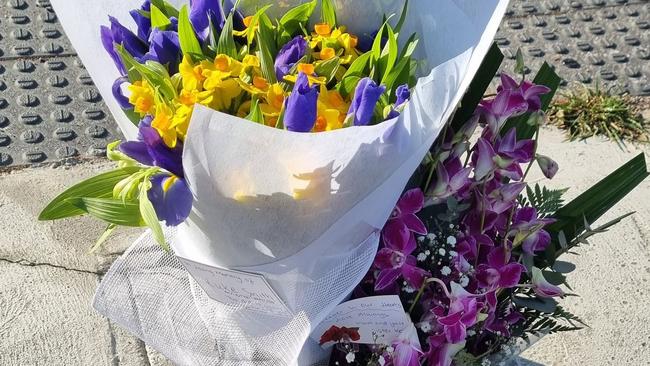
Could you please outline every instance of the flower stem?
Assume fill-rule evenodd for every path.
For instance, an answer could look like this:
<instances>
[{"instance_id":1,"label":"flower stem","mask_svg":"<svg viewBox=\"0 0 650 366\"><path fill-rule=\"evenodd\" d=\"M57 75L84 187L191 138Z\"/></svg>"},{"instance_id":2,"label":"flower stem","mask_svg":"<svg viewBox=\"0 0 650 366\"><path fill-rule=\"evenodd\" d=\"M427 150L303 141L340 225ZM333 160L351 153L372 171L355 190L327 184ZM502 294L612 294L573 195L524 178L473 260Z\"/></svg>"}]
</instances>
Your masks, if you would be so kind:
<instances>
[{"instance_id":1,"label":"flower stem","mask_svg":"<svg viewBox=\"0 0 650 366\"><path fill-rule=\"evenodd\" d=\"M422 284L413 302L409 308L408 313L410 315L414 309L416 305L420 299L423 293L425 288L428 283L428 279L425 279Z\"/></svg>"}]
</instances>

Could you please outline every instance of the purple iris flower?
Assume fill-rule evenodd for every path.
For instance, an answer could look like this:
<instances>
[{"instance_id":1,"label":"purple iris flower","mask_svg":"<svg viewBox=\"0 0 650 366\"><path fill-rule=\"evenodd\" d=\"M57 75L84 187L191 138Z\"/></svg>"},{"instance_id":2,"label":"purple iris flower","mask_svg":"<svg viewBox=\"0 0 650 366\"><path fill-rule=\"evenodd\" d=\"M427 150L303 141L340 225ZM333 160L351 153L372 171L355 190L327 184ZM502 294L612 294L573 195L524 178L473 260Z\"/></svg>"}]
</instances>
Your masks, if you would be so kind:
<instances>
[{"instance_id":1,"label":"purple iris flower","mask_svg":"<svg viewBox=\"0 0 650 366\"><path fill-rule=\"evenodd\" d=\"M154 128L144 125L139 128L139 133L143 141L129 141L122 143L119 147L120 151L142 164L149 166L157 166L167 171L180 178L184 177L182 162L182 156L183 144L179 142L174 149L168 147Z\"/></svg>"},{"instance_id":2,"label":"purple iris flower","mask_svg":"<svg viewBox=\"0 0 650 366\"><path fill-rule=\"evenodd\" d=\"M514 214L512 229L507 235L509 236L516 235L523 237L522 248L525 253L532 254L535 252L545 250L551 240L549 233L542 229L543 227L556 221L552 219L538 219L536 209L532 207L522 207Z\"/></svg>"},{"instance_id":3,"label":"purple iris flower","mask_svg":"<svg viewBox=\"0 0 650 366\"><path fill-rule=\"evenodd\" d=\"M148 192L148 197L152 204L156 212L158 219L165 222L167 226L176 226L183 222L189 216L192 206L193 197L184 179L164 173L155 175L151 179L152 186Z\"/></svg>"},{"instance_id":4,"label":"purple iris flower","mask_svg":"<svg viewBox=\"0 0 650 366\"><path fill-rule=\"evenodd\" d=\"M415 215L424 207L424 195L420 188L415 188L404 193L397 203L388 221L396 225L402 225L411 231L422 235L426 235L427 231L426 227L420 219Z\"/></svg>"},{"instance_id":5,"label":"purple iris flower","mask_svg":"<svg viewBox=\"0 0 650 366\"><path fill-rule=\"evenodd\" d=\"M379 271L375 285L375 290L380 291L395 283L401 275L409 285L414 288L420 288L426 276L431 276L428 272L418 267L415 256L411 255L417 246L415 239L411 232L406 227L395 221L389 221L382 231L382 235L384 246L378 253L375 259L374 265Z\"/></svg>"},{"instance_id":6,"label":"purple iris flower","mask_svg":"<svg viewBox=\"0 0 650 366\"><path fill-rule=\"evenodd\" d=\"M207 39L210 33L210 22L213 24L217 31L221 31L224 25L226 17L225 16L221 0L190 0L190 11L189 18L198 37L203 41Z\"/></svg>"},{"instance_id":7,"label":"purple iris flower","mask_svg":"<svg viewBox=\"0 0 650 366\"><path fill-rule=\"evenodd\" d=\"M115 48L115 44L123 45L127 52L137 59L141 58L148 52L148 48L147 44L127 28L120 24L118 20L113 17L109 17L111 24L110 28L105 26L102 26L100 31L101 35L102 44L113 60L122 75L126 75L126 70Z\"/></svg>"},{"instance_id":8,"label":"purple iris flower","mask_svg":"<svg viewBox=\"0 0 650 366\"><path fill-rule=\"evenodd\" d=\"M144 56L143 60L153 60L163 65L167 65L169 70L170 74L175 74L178 70L178 64L180 63L181 55L180 43L179 42L178 33L174 31L162 31L156 28L151 32L149 52Z\"/></svg>"},{"instance_id":9,"label":"purple iris flower","mask_svg":"<svg viewBox=\"0 0 650 366\"><path fill-rule=\"evenodd\" d=\"M511 253L503 246L492 248L488 255L487 264L480 264L477 268L476 278L481 288L492 290L499 288L510 288L515 286L519 283L521 274L524 269L523 265L516 263L510 263Z\"/></svg>"},{"instance_id":10,"label":"purple iris flower","mask_svg":"<svg viewBox=\"0 0 650 366\"><path fill-rule=\"evenodd\" d=\"M387 118L390 119L398 117L401 113L397 110L401 107L407 102L408 102L411 96L411 91L407 84L398 86L396 90L396 96L397 98L395 103Z\"/></svg>"},{"instance_id":11,"label":"purple iris flower","mask_svg":"<svg viewBox=\"0 0 650 366\"><path fill-rule=\"evenodd\" d=\"M287 99L286 104L284 120L284 124L289 131L300 132L308 132L312 130L317 116L317 102L319 93L317 84L310 88L308 78L306 74L301 72L298 76L292 92Z\"/></svg>"},{"instance_id":12,"label":"purple iris flower","mask_svg":"<svg viewBox=\"0 0 650 366\"><path fill-rule=\"evenodd\" d=\"M123 93L121 87L124 83L128 83L129 81L127 77L121 77L116 79L112 86L112 93L115 99L118 103L122 109L131 109L132 105L130 104L129 100Z\"/></svg>"},{"instance_id":13,"label":"purple iris flower","mask_svg":"<svg viewBox=\"0 0 650 366\"><path fill-rule=\"evenodd\" d=\"M366 126L371 122L374 112L375 107L381 96L385 91L386 87L382 85L377 85L371 78L363 78L358 84L347 116L354 116L354 126Z\"/></svg>"},{"instance_id":14,"label":"purple iris flower","mask_svg":"<svg viewBox=\"0 0 650 366\"><path fill-rule=\"evenodd\" d=\"M150 17L145 16L140 12L150 12L151 8L151 0L145 0L139 9L130 10L130 14L137 26L138 31L137 32L139 38L143 40L148 40L151 30L151 21Z\"/></svg>"},{"instance_id":15,"label":"purple iris flower","mask_svg":"<svg viewBox=\"0 0 650 366\"><path fill-rule=\"evenodd\" d=\"M276 57L274 66L277 79L280 81L284 80L284 77L288 74L290 70L304 55L308 46L307 42L303 36L297 36L283 46Z\"/></svg>"},{"instance_id":16,"label":"purple iris flower","mask_svg":"<svg viewBox=\"0 0 650 366\"><path fill-rule=\"evenodd\" d=\"M125 142L119 145L120 151L140 163L147 166L156 166L168 171L164 173L158 174L151 178L152 188L148 191L148 196L156 211L159 220L165 221L168 226L176 226L188 217L192 206L192 195L184 179L182 163L182 143L178 142L176 147L172 149L165 144L156 130L150 126L151 117L141 120L139 127L139 140Z\"/></svg>"}]
</instances>

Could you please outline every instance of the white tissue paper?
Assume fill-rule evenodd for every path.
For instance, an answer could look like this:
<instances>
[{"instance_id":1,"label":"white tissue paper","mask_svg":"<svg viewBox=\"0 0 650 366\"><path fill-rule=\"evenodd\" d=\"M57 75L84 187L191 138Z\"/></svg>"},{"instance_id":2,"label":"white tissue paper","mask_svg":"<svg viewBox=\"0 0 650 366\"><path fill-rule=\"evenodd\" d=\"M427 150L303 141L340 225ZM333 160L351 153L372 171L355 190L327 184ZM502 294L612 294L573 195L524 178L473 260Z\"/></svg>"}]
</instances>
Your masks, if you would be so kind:
<instances>
[{"instance_id":1,"label":"white tissue paper","mask_svg":"<svg viewBox=\"0 0 650 366\"><path fill-rule=\"evenodd\" d=\"M95 308L180 365L305 365L327 362L328 352L308 337L313 329L350 293L369 269L379 244L379 232L408 181L459 102L491 44L507 6L508 0L411 0L402 35L419 34L420 44L416 57L424 62L411 100L400 117L375 126L350 128L315 134L302 134L269 128L199 106L195 108L185 144L183 160L186 177L194 197L192 213L186 223L165 232L176 256L161 251L147 232L110 268L96 293ZM112 98L111 85L119 75L109 56L104 54L99 35L99 26L107 23L110 14L126 25L134 25L127 12L140 6L140 0L90 2L85 0L51 0L65 30L127 138L135 138L136 130ZM339 22L358 34L368 34L380 27L383 14L400 13L402 1L376 0L335 0ZM268 1L243 0L241 10L247 14ZM276 10L301 2L284 0L276 3Z\"/></svg>"}]
</instances>

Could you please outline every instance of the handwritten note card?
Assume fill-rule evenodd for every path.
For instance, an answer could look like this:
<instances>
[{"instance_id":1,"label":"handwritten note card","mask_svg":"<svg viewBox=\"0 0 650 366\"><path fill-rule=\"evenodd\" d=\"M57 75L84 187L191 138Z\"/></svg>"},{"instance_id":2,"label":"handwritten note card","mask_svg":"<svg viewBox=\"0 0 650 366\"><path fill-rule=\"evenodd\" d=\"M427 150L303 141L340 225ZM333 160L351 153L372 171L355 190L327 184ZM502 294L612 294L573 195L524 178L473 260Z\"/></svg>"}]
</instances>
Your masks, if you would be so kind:
<instances>
[{"instance_id":1,"label":"handwritten note card","mask_svg":"<svg viewBox=\"0 0 650 366\"><path fill-rule=\"evenodd\" d=\"M366 344L390 344L399 337L401 333L411 326L411 321L406 314L398 296L375 296L349 301L338 305L332 312L312 333L312 338L318 342L323 334L333 326L352 328L359 328L360 339L352 342Z\"/></svg>"},{"instance_id":2,"label":"handwritten note card","mask_svg":"<svg viewBox=\"0 0 650 366\"><path fill-rule=\"evenodd\" d=\"M291 313L287 306L275 292L263 276L244 272L214 267L195 262L184 258L178 257L180 261L210 298L224 304L246 308L246 310L267 315L282 317L290 317Z\"/></svg>"}]
</instances>

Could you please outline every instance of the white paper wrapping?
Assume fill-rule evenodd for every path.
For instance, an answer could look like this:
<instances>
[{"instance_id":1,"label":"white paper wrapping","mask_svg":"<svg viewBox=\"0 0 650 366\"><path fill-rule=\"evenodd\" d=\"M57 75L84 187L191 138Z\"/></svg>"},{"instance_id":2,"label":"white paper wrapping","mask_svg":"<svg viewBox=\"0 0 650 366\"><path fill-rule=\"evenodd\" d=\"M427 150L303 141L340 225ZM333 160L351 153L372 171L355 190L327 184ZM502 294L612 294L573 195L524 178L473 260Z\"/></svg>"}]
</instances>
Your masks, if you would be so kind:
<instances>
[{"instance_id":1,"label":"white paper wrapping","mask_svg":"<svg viewBox=\"0 0 650 366\"><path fill-rule=\"evenodd\" d=\"M201 264L262 274L293 314L289 317L263 315L241 306L226 305L210 299L174 256L158 250L149 235L144 236L109 270L97 292L95 307L103 314L123 326L178 364L197 365L269 365L312 364L328 356L312 341L307 340L310 332L356 286L371 264L378 245L378 230L383 226L404 187L455 108L486 54L507 6L507 0L413 0L402 35L418 34L421 40L416 56L422 60L421 76L410 102L401 117L372 127L351 128L318 134L301 134L268 128L201 107L195 108L184 151L185 174L195 199L189 221L167 234L177 255ZM139 7L139 0L92 2L81 0L51 0L54 7L75 48L115 116L127 139L135 137L135 129L112 99L110 87L118 75L109 57L104 55L99 36L99 25L106 24L109 14L132 26L127 10ZM400 12L403 2L383 0L336 0L339 20L358 33L370 33L379 27L383 13ZM244 9L262 5L265 1L243 1ZM293 4L300 1L282 1L277 4ZM300 199L293 198L300 191Z\"/></svg>"}]
</instances>

